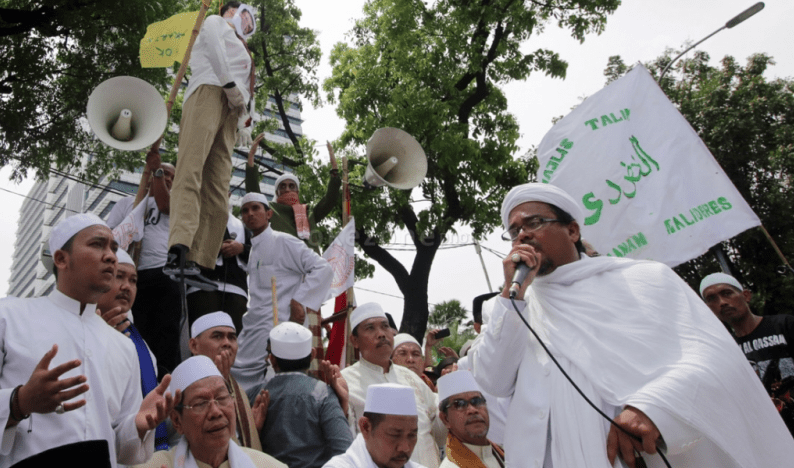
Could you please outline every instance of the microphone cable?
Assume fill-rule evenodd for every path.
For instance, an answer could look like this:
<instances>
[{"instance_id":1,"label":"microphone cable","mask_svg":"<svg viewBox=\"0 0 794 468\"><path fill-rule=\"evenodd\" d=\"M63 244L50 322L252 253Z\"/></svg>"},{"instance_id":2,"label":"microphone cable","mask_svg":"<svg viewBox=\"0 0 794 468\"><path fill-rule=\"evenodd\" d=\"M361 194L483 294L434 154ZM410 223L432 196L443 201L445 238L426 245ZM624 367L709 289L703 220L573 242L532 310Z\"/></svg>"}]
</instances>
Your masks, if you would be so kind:
<instances>
[{"instance_id":1,"label":"microphone cable","mask_svg":"<svg viewBox=\"0 0 794 468\"><path fill-rule=\"evenodd\" d=\"M642 442L642 438L630 433L624 429L608 416L590 400L561 366L557 360L526 319L522 315L512 294L510 300L518 316L536 339L563 375L586 402L597 412L613 426L625 434L637 441ZM657 454L661 457L667 468L672 468L662 451L657 446Z\"/></svg>"}]
</instances>

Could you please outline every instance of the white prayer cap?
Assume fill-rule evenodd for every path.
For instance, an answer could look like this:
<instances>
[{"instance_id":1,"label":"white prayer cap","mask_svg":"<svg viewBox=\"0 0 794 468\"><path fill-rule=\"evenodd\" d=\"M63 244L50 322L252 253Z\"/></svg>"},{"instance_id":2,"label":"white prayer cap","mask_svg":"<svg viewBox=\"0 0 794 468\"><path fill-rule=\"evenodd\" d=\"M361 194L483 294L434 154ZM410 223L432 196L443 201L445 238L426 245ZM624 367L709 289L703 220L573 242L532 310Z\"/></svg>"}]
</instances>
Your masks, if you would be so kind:
<instances>
[{"instance_id":1,"label":"white prayer cap","mask_svg":"<svg viewBox=\"0 0 794 468\"><path fill-rule=\"evenodd\" d=\"M300 183L297 177L291 173L286 172L280 176L276 179L275 184L276 189L278 189L280 183L286 180L293 180L299 189Z\"/></svg>"},{"instance_id":2,"label":"white prayer cap","mask_svg":"<svg viewBox=\"0 0 794 468\"><path fill-rule=\"evenodd\" d=\"M418 416L414 391L411 387L395 384L378 384L376 385L370 385L367 389L367 395L364 411L373 413L404 416Z\"/></svg>"},{"instance_id":3,"label":"white prayer cap","mask_svg":"<svg viewBox=\"0 0 794 468\"><path fill-rule=\"evenodd\" d=\"M380 318L387 319L386 315L381 306L376 303L367 303L357 307L352 313L350 318L351 326L351 330L353 330L362 322L371 318Z\"/></svg>"},{"instance_id":4,"label":"white prayer cap","mask_svg":"<svg viewBox=\"0 0 794 468\"><path fill-rule=\"evenodd\" d=\"M116 253L117 259L117 263L120 264L129 264L135 266L135 264L131 256L123 249L119 247L119 248Z\"/></svg>"},{"instance_id":5,"label":"white prayer cap","mask_svg":"<svg viewBox=\"0 0 794 468\"><path fill-rule=\"evenodd\" d=\"M188 387L197 381L205 378L215 376L223 378L215 364L211 359L203 355L193 356L185 360L177 366L171 374L171 383L169 388L173 395L178 390L183 391Z\"/></svg>"},{"instance_id":6,"label":"white prayer cap","mask_svg":"<svg viewBox=\"0 0 794 468\"><path fill-rule=\"evenodd\" d=\"M405 333L400 333L394 336L394 347L395 351L400 345L407 343L412 343L418 345L421 351L421 345L412 335Z\"/></svg>"},{"instance_id":7,"label":"white prayer cap","mask_svg":"<svg viewBox=\"0 0 794 468\"><path fill-rule=\"evenodd\" d=\"M269 208L270 206L266 196L264 194L255 192L249 192L243 197L241 203L241 207L250 202L257 202L262 203Z\"/></svg>"},{"instance_id":8,"label":"white prayer cap","mask_svg":"<svg viewBox=\"0 0 794 468\"><path fill-rule=\"evenodd\" d=\"M49 248L52 255L58 250L62 248L72 237L84 229L91 226L98 225L107 227L107 224L99 217L92 213L80 213L64 219L60 222L52 229L49 240Z\"/></svg>"},{"instance_id":9,"label":"white prayer cap","mask_svg":"<svg viewBox=\"0 0 794 468\"><path fill-rule=\"evenodd\" d=\"M280 359L295 360L303 359L311 354L313 334L308 329L294 322L283 322L272 329L269 336L271 344L271 351L275 357Z\"/></svg>"},{"instance_id":10,"label":"white prayer cap","mask_svg":"<svg viewBox=\"0 0 794 468\"><path fill-rule=\"evenodd\" d=\"M734 287L740 291L744 291L742 285L734 277L724 273L720 272L717 273L713 273L703 278L700 284L699 290L702 297L705 289L713 285L718 284L726 284L730 285Z\"/></svg>"},{"instance_id":11,"label":"white prayer cap","mask_svg":"<svg viewBox=\"0 0 794 468\"><path fill-rule=\"evenodd\" d=\"M529 183L517 186L510 190L503 202L501 212L502 221L505 229L509 229L509 216L511 211L519 205L528 202L541 202L556 206L571 215L581 228L584 226L583 215L581 209L574 199L566 192L558 187L549 184L539 183Z\"/></svg>"},{"instance_id":12,"label":"white prayer cap","mask_svg":"<svg viewBox=\"0 0 794 468\"><path fill-rule=\"evenodd\" d=\"M191 337L195 338L200 334L208 329L222 326L237 331L229 314L223 311L219 311L203 315L196 319L191 327Z\"/></svg>"},{"instance_id":13,"label":"white prayer cap","mask_svg":"<svg viewBox=\"0 0 794 468\"><path fill-rule=\"evenodd\" d=\"M467 392L482 392L471 372L467 370L458 370L449 373L439 378L437 382L438 396L439 403L440 402L452 396Z\"/></svg>"}]
</instances>

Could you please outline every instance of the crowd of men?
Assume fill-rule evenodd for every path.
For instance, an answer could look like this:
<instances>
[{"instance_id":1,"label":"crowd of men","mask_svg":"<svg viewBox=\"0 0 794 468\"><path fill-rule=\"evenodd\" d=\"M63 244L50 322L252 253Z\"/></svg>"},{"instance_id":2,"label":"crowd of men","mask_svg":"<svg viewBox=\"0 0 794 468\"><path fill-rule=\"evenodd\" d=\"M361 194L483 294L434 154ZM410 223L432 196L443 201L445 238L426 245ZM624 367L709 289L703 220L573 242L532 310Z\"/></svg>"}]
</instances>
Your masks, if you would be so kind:
<instances>
[{"instance_id":1,"label":"crowd of men","mask_svg":"<svg viewBox=\"0 0 794 468\"><path fill-rule=\"evenodd\" d=\"M152 178L146 209L142 248L137 259L119 248L112 229L133 212L132 199L119 203L107 222L92 214L77 214L59 222L48 239L57 286L47 297L0 300L0 422L4 428L0 450L0 467L61 463L69 457L86 466L203 467L422 468L531 466L549 468L664 467L787 467L794 459L794 344L794 318L790 315L756 316L749 307L751 292L733 277L719 272L703 278L699 295L662 263L589 255L581 238L582 211L569 194L551 185L529 183L512 188L503 202L501 216L511 250L503 262L504 287L475 314L478 337L458 350L436 349L444 358L435 363L431 354L441 341L436 329L423 338L401 333L377 303L361 304L349 313L350 343L358 352L357 361L343 368L324 360L317 374L309 371L318 354L309 325L329 293L332 269L320 255L315 226L337 204L340 181L334 168L326 197L312 209L300 202L300 180L288 173L276 180L276 200L257 192L253 160L249 161L249 190L241 202L242 221L235 219L228 204L230 150L244 130L255 74L245 40L255 31L254 9L231 1L204 22L191 62L194 75L186 92L177 168L150 152L144 172Z\"/></svg>"}]
</instances>

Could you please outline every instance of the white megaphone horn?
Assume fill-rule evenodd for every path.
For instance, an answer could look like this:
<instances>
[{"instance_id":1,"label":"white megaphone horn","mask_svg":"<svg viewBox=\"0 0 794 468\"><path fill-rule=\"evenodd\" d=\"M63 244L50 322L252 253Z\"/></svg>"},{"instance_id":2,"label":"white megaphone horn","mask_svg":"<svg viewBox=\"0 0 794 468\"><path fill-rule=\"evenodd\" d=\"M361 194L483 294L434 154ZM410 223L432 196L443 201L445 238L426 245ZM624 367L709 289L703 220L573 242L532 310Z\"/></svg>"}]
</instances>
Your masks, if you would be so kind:
<instances>
[{"instance_id":1,"label":"white megaphone horn","mask_svg":"<svg viewBox=\"0 0 794 468\"><path fill-rule=\"evenodd\" d=\"M410 134L397 128L385 127L375 131L367 144L367 153L368 165L364 175L364 186L370 189L386 185L394 188L406 190L416 187L424 178L427 172L427 161L426 156L420 144Z\"/></svg>"},{"instance_id":2,"label":"white megaphone horn","mask_svg":"<svg viewBox=\"0 0 794 468\"><path fill-rule=\"evenodd\" d=\"M101 141L114 148L127 151L134 151L143 149L155 143L165 130L167 122L167 112L164 100L156 88L145 81L131 76L119 76L104 81L95 88L89 97L87 108L87 116L90 127Z\"/></svg>"}]
</instances>

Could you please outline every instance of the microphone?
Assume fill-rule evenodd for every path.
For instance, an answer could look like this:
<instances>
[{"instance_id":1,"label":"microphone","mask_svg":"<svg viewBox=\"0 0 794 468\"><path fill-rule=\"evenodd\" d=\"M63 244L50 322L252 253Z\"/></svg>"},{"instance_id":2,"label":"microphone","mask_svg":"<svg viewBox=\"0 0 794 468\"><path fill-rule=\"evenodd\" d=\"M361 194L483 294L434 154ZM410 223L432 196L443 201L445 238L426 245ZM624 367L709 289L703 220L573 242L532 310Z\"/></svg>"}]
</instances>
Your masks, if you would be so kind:
<instances>
[{"instance_id":1,"label":"microphone","mask_svg":"<svg viewBox=\"0 0 794 468\"><path fill-rule=\"evenodd\" d=\"M520 288L527 276L532 270L523 262L518 264L513 277L509 291L509 295L511 299L515 299Z\"/></svg>"},{"instance_id":2,"label":"microphone","mask_svg":"<svg viewBox=\"0 0 794 468\"><path fill-rule=\"evenodd\" d=\"M230 238L233 240L235 240L237 236L237 232L231 232L230 234Z\"/></svg>"}]
</instances>

